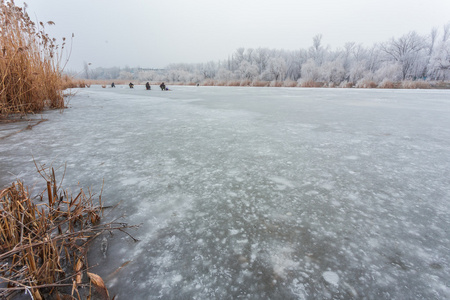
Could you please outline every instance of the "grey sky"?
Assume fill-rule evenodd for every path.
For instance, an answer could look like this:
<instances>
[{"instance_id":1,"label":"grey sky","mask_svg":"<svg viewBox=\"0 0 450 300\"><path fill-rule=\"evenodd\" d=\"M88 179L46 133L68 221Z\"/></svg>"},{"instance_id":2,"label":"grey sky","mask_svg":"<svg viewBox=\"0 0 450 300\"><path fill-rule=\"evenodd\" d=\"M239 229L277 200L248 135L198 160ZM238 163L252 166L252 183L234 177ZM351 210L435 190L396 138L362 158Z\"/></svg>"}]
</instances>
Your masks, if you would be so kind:
<instances>
[{"instance_id":1,"label":"grey sky","mask_svg":"<svg viewBox=\"0 0 450 300\"><path fill-rule=\"evenodd\" d=\"M370 46L377 42L383 42L414 30L421 34L428 34L434 26L441 30L442 26L450 21L450 0L266 0L167 0L163 1L139 0L28 0L28 12L32 19L42 21L54 21L57 25L46 28L50 35L57 38L70 37L74 32L73 50L68 69L81 70L84 62L92 63L92 67L105 67L120 66L161 68L171 63L192 63L226 59L230 55L239 47L252 48L265 47L290 50L310 47L314 35L323 34L322 43L335 49L341 47L347 42L355 42ZM16 5L22 5L23 1L16 1Z\"/></svg>"}]
</instances>

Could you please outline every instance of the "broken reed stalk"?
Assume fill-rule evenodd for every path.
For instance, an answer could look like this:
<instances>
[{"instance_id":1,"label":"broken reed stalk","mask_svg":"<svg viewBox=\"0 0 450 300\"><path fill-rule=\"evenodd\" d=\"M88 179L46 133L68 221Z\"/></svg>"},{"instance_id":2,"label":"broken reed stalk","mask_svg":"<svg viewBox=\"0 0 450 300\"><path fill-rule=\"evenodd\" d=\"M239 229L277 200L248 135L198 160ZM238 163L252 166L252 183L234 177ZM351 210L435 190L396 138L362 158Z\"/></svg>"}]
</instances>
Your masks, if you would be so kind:
<instances>
[{"instance_id":1,"label":"broken reed stalk","mask_svg":"<svg viewBox=\"0 0 450 300\"><path fill-rule=\"evenodd\" d=\"M57 289L72 287L72 298L75 293L79 295L79 287L85 286L87 282L82 280L84 274L85 280L89 277L96 288L103 290L107 288L97 286L99 276L92 273L87 273L89 266L87 259L88 246L91 241L105 231L123 230L134 226L115 222L100 224L100 216L102 212L102 207L99 202L95 203L93 195L84 193L83 189L74 197L69 195L68 191L61 191L57 185L54 170L48 175L42 167L39 172L47 181L47 188L48 202L44 201L36 204L32 201L27 188L20 180L0 192L0 298L7 297L16 291L29 291L34 299L42 299L43 295L60 293ZM101 294L107 295L107 291Z\"/></svg>"},{"instance_id":2,"label":"broken reed stalk","mask_svg":"<svg viewBox=\"0 0 450 300\"><path fill-rule=\"evenodd\" d=\"M55 25L51 20L45 24L41 22L36 25L30 18L26 12L26 3L24 8L16 6L12 0L0 0L0 115L24 114L42 111L46 107L60 109L65 107L62 89L75 86L70 77L62 75L60 65L65 45L65 37L60 48L56 43L56 39L49 36L45 31L45 26Z\"/></svg>"}]
</instances>

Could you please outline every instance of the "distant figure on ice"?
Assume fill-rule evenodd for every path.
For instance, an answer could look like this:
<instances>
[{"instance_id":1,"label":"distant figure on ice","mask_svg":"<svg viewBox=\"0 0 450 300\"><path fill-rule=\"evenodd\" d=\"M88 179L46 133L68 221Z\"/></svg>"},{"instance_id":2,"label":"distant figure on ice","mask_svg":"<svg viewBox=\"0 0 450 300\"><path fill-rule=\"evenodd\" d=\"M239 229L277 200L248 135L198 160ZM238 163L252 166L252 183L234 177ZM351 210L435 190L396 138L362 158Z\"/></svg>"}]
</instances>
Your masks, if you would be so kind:
<instances>
[{"instance_id":1,"label":"distant figure on ice","mask_svg":"<svg viewBox=\"0 0 450 300\"><path fill-rule=\"evenodd\" d=\"M145 86L146 86L146 90L151 90L151 87L148 81Z\"/></svg>"},{"instance_id":2,"label":"distant figure on ice","mask_svg":"<svg viewBox=\"0 0 450 300\"><path fill-rule=\"evenodd\" d=\"M130 82L129 85L130 88L134 88L134 84Z\"/></svg>"},{"instance_id":3,"label":"distant figure on ice","mask_svg":"<svg viewBox=\"0 0 450 300\"><path fill-rule=\"evenodd\" d=\"M162 91L166 90L166 88L164 82L162 82L160 86L160 87Z\"/></svg>"},{"instance_id":4,"label":"distant figure on ice","mask_svg":"<svg viewBox=\"0 0 450 300\"><path fill-rule=\"evenodd\" d=\"M115 88L115 84L116 83L112 82L111 87L114 88Z\"/></svg>"}]
</instances>

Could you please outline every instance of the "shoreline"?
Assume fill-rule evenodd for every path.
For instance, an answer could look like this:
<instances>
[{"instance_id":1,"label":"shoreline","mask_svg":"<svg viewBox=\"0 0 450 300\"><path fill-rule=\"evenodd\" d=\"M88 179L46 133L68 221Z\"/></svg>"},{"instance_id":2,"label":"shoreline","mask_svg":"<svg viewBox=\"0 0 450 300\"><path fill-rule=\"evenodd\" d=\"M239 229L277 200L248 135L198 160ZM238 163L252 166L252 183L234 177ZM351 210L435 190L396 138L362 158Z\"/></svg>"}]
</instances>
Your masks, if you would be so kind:
<instances>
[{"instance_id":1,"label":"shoreline","mask_svg":"<svg viewBox=\"0 0 450 300\"><path fill-rule=\"evenodd\" d=\"M410 80L395 82L382 82L378 84L372 81L357 84L346 82L338 84L322 82L306 82L302 83L294 81L250 81L246 80L238 81L229 81L205 80L201 82L176 82L164 81L167 85L178 86L205 86L244 87L280 87L303 88L342 88L365 89L450 89L450 81L428 81L418 80L414 81ZM113 82L117 85L128 85L130 81L135 85L144 85L147 81L125 80L98 80L76 79L85 82L88 88L91 85L100 85L105 87L103 88L111 88L111 83ZM158 85L163 81L148 81L151 85Z\"/></svg>"}]
</instances>

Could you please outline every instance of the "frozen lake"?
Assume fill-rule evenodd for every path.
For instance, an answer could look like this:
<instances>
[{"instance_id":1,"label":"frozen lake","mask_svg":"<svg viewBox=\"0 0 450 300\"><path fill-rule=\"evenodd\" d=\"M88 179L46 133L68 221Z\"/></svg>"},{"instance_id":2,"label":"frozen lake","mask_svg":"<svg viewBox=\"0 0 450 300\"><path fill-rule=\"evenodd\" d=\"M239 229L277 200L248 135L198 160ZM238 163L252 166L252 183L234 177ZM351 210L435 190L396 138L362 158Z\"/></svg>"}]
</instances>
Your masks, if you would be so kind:
<instances>
[{"instance_id":1,"label":"frozen lake","mask_svg":"<svg viewBox=\"0 0 450 300\"><path fill-rule=\"evenodd\" d=\"M142 225L139 230L129 232L141 242L135 243L125 235L108 236L109 246L106 259L95 244L91 252L91 265L95 260L104 265L91 270L105 279L111 295L117 295L122 299L450 299L450 90L378 90L342 89L199 87L169 86L173 91L162 92L155 86L149 92L142 86L129 87L119 86L115 89L95 87L79 90L63 113L52 111L42 115L50 120L0 141L0 183L3 187L17 177L32 185L42 181L34 169L33 156L38 163L57 166L68 163L64 186L79 184L99 193L103 178L105 183L102 199L109 205L121 203L114 215L125 214L124 222ZM0 136L17 129L25 124L14 124L1 127ZM127 261L132 261L117 272L113 272Z\"/></svg>"}]
</instances>

